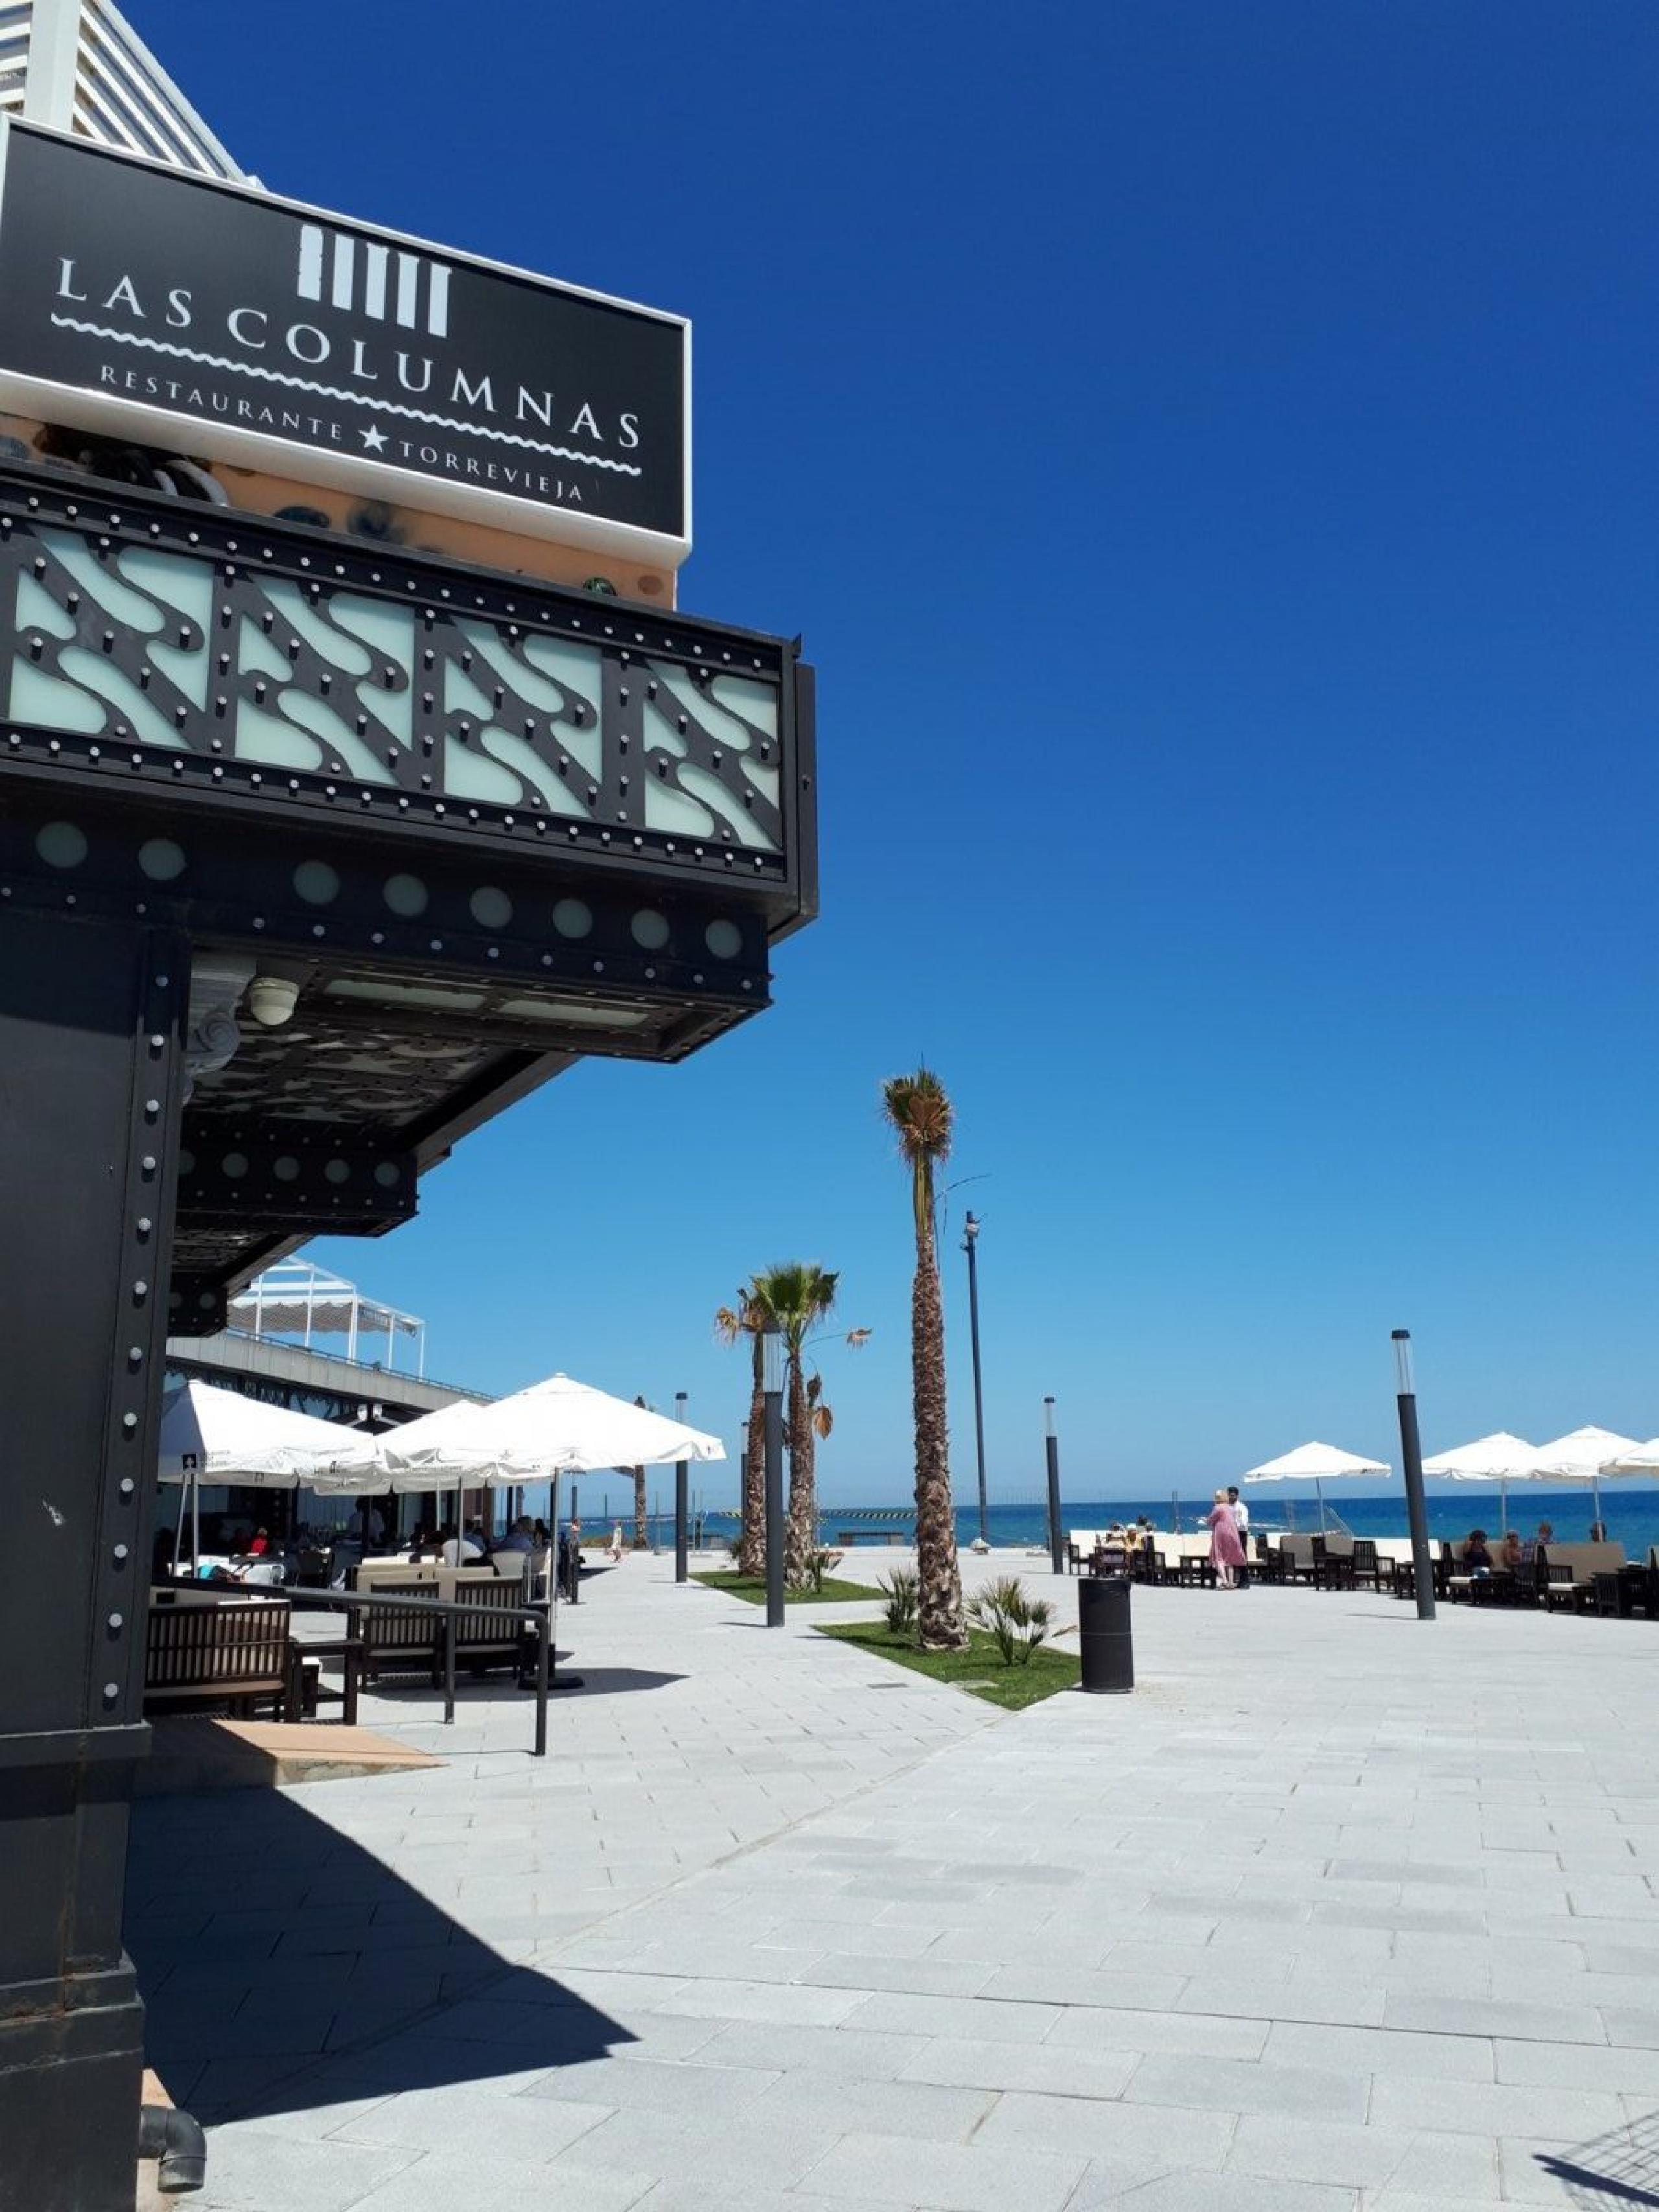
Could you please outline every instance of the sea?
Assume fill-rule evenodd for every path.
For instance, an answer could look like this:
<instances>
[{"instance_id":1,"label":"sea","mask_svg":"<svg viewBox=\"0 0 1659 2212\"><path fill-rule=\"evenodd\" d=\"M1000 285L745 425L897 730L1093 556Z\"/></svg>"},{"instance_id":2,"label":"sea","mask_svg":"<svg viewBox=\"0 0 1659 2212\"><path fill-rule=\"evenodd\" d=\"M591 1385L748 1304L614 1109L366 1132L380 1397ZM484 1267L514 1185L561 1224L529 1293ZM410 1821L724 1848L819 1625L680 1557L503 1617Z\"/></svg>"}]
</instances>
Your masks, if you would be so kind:
<instances>
[{"instance_id":1,"label":"sea","mask_svg":"<svg viewBox=\"0 0 1659 2212\"><path fill-rule=\"evenodd\" d=\"M1099 1529L1115 1519L1130 1521L1144 1514L1162 1531L1198 1529L1212 1501L1208 1496L1173 1501L1167 1492L1161 1498L1062 1500L1062 1526ZM1547 1519L1560 1541L1584 1540L1595 1512L1588 1486L1561 1490L1528 1483L1510 1486L1508 1522L1527 1538ZM1601 1513L1611 1540L1623 1543L1627 1556L1644 1558L1650 1545L1659 1544L1659 1488L1635 1488L1609 1480L1601 1488ZM1502 1527L1499 1492L1495 1485L1426 1498L1430 1533L1435 1538L1462 1539L1477 1526L1493 1536ZM1402 1497L1340 1496L1334 1487L1326 1502L1328 1525L1365 1536L1404 1536L1408 1533ZM993 1547L1022 1549L1048 1543L1047 1505L1040 1499L988 1505L985 1532ZM842 1530L915 1529L915 1507L828 1508L821 1517L821 1540L832 1546ZM1321 1527L1319 1503L1314 1498L1263 1498L1245 1493L1255 1529L1315 1532ZM969 1545L980 1534L978 1504L958 1500L956 1516L959 1545ZM716 1540L738 1534L736 1515L709 1511L702 1516L706 1535Z\"/></svg>"}]
</instances>

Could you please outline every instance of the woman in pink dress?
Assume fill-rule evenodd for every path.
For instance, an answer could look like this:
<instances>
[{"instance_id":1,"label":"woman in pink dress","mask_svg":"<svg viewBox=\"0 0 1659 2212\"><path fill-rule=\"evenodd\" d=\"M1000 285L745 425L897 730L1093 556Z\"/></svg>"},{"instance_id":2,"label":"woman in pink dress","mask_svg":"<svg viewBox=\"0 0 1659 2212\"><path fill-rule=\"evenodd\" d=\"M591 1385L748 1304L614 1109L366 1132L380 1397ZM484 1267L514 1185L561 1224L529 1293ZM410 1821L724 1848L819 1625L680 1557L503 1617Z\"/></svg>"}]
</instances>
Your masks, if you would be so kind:
<instances>
[{"instance_id":1,"label":"woman in pink dress","mask_svg":"<svg viewBox=\"0 0 1659 2212\"><path fill-rule=\"evenodd\" d=\"M1213 1509L1206 1517L1212 1532L1210 1557L1217 1572L1218 1587L1226 1590L1237 1587L1237 1570L1244 1564L1245 1553L1225 1488L1215 1491Z\"/></svg>"}]
</instances>

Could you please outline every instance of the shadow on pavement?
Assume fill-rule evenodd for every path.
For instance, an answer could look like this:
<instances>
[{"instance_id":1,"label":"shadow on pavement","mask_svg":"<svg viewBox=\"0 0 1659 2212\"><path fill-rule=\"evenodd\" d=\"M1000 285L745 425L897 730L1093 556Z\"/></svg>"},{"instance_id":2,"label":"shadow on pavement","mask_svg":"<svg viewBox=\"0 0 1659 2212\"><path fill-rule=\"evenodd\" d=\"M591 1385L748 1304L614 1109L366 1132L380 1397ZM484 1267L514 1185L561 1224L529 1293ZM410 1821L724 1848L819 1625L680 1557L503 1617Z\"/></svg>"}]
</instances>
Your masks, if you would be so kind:
<instances>
[{"instance_id":1,"label":"shadow on pavement","mask_svg":"<svg viewBox=\"0 0 1659 2212\"><path fill-rule=\"evenodd\" d=\"M633 2039L631 2033L550 1975L505 1957L290 1792L250 1789L143 1800L133 1808L125 1935L147 2004L146 2057L176 2102L205 2123L264 2115L582 2063ZM472 1827L462 1805L430 1846L432 1888L441 1892L465 1878L488 1881L488 1920L503 1942L507 1927L535 1941L538 1907L556 1911L546 1875L514 1880L508 1855L521 1846L492 1843L487 1816ZM386 1781L386 1819L393 1826L407 1808L396 1778ZM514 1805L497 1798L488 1809L503 1816Z\"/></svg>"},{"instance_id":2,"label":"shadow on pavement","mask_svg":"<svg viewBox=\"0 0 1659 2212\"><path fill-rule=\"evenodd\" d=\"M1576 2147L1567 2155L1540 2154L1536 2161L1540 2169L1564 2184L1571 2203L1584 2212L1611 2212L1618 2207L1659 2207L1659 2114L1652 2115Z\"/></svg>"}]
</instances>

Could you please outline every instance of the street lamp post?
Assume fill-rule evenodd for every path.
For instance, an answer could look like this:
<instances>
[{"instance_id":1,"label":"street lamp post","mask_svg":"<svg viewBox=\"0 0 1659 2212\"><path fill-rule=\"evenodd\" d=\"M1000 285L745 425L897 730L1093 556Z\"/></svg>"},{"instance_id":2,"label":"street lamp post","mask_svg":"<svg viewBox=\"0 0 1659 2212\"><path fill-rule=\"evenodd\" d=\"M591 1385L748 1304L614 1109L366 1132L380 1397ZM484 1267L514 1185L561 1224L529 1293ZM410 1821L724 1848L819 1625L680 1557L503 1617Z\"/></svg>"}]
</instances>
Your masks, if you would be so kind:
<instances>
[{"instance_id":1,"label":"street lamp post","mask_svg":"<svg viewBox=\"0 0 1659 2212\"><path fill-rule=\"evenodd\" d=\"M688 1464L684 1459L675 1463L675 1578L678 1584L688 1580ZM680 1391L675 1396L676 1421L684 1428L687 1400L686 1393Z\"/></svg>"},{"instance_id":2,"label":"street lamp post","mask_svg":"<svg viewBox=\"0 0 1659 2212\"><path fill-rule=\"evenodd\" d=\"M1395 1356L1398 1413L1418 1614L1423 1620L1434 1619L1436 1608L1429 1544L1412 1352L1408 1330L1396 1329L1391 1333Z\"/></svg>"},{"instance_id":3,"label":"street lamp post","mask_svg":"<svg viewBox=\"0 0 1659 2212\"><path fill-rule=\"evenodd\" d=\"M1065 1571L1065 1545L1062 1528L1058 1449L1054 1422L1054 1398L1050 1395L1045 1397L1047 1486L1052 1572L1058 1576Z\"/></svg>"},{"instance_id":4,"label":"street lamp post","mask_svg":"<svg viewBox=\"0 0 1659 2212\"><path fill-rule=\"evenodd\" d=\"M785 1623L785 1532L783 1511L782 1451L783 1341L775 1323L769 1323L762 1330L763 1361L767 1626L771 1629Z\"/></svg>"},{"instance_id":5,"label":"street lamp post","mask_svg":"<svg viewBox=\"0 0 1659 2212\"><path fill-rule=\"evenodd\" d=\"M979 1509L979 1539L988 1547L988 1513L982 1390L976 1279L976 1243L981 1224L970 1210L965 1216L963 1249L967 1254L970 1315L970 1333L974 1392Z\"/></svg>"}]
</instances>

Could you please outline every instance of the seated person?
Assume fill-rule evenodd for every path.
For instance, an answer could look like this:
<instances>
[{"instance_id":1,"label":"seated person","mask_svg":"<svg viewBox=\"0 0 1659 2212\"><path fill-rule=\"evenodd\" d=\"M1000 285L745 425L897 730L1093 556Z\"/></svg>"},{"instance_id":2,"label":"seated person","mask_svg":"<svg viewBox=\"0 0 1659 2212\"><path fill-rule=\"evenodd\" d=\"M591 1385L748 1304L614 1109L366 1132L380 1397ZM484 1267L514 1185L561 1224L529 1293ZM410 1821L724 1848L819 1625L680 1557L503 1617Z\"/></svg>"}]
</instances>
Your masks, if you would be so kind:
<instances>
[{"instance_id":1,"label":"seated person","mask_svg":"<svg viewBox=\"0 0 1659 2212\"><path fill-rule=\"evenodd\" d=\"M1547 1521L1540 1523L1534 1540L1523 1540L1522 1547L1522 1565L1529 1567L1534 1564L1538 1549L1547 1547L1554 1541L1553 1525Z\"/></svg>"},{"instance_id":2,"label":"seated person","mask_svg":"<svg viewBox=\"0 0 1659 2212\"><path fill-rule=\"evenodd\" d=\"M452 1566L476 1564L484 1557L483 1547L470 1533L458 1535L454 1522L447 1519L439 1528L435 1555L441 1565Z\"/></svg>"},{"instance_id":3,"label":"seated person","mask_svg":"<svg viewBox=\"0 0 1659 2212\"><path fill-rule=\"evenodd\" d=\"M1503 1536L1496 1559L1496 1565L1499 1569L1512 1573L1518 1572L1523 1565L1523 1548L1518 1532L1511 1528Z\"/></svg>"},{"instance_id":4,"label":"seated person","mask_svg":"<svg viewBox=\"0 0 1659 2212\"><path fill-rule=\"evenodd\" d=\"M1114 1522L1105 1530L1091 1554L1089 1565L1091 1574L1121 1575L1127 1571L1130 1541L1128 1533L1121 1522Z\"/></svg>"},{"instance_id":5,"label":"seated person","mask_svg":"<svg viewBox=\"0 0 1659 2212\"><path fill-rule=\"evenodd\" d=\"M1470 1575L1490 1575L1493 1565L1484 1530L1477 1528L1472 1531L1462 1547L1461 1560L1464 1571Z\"/></svg>"},{"instance_id":6,"label":"seated person","mask_svg":"<svg viewBox=\"0 0 1659 2212\"><path fill-rule=\"evenodd\" d=\"M1607 1526L1604 1522L1598 1521L1590 1524L1589 1533L1589 1540L1592 1542L1604 1542L1608 1541Z\"/></svg>"},{"instance_id":7,"label":"seated person","mask_svg":"<svg viewBox=\"0 0 1659 2212\"><path fill-rule=\"evenodd\" d=\"M257 1529L247 1547L246 1556L252 1559L263 1558L270 1549L268 1531L262 1527Z\"/></svg>"},{"instance_id":8,"label":"seated person","mask_svg":"<svg viewBox=\"0 0 1659 2212\"><path fill-rule=\"evenodd\" d=\"M494 1551L527 1553L536 1549L531 1517L521 1516L506 1535L493 1547Z\"/></svg>"}]
</instances>

